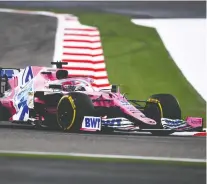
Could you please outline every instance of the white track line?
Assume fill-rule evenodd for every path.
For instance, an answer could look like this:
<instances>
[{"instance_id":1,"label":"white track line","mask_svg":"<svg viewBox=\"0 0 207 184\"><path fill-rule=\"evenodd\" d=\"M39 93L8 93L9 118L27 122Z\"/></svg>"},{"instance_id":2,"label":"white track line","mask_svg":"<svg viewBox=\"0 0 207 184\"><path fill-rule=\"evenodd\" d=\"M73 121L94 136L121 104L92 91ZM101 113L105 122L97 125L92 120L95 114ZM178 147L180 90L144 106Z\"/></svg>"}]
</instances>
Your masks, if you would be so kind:
<instances>
[{"instance_id":1,"label":"white track line","mask_svg":"<svg viewBox=\"0 0 207 184\"><path fill-rule=\"evenodd\" d=\"M25 155L23 154L32 155L38 155L61 156L78 157L85 157L98 158L102 158L119 159L125 159L142 160L160 161L167 161L184 162L193 162L206 163L206 159L202 159L184 158L179 158L161 157L153 157L139 156L121 155L114 155L96 154L78 153L72 153L54 152L46 152L20 151L14 151L0 150L0 154L20 154Z\"/></svg>"},{"instance_id":2,"label":"white track line","mask_svg":"<svg viewBox=\"0 0 207 184\"><path fill-rule=\"evenodd\" d=\"M186 132L175 132L169 135L170 136L176 136L195 137L196 134L201 133L203 132L188 132L184 131ZM148 131L144 132L135 131L133 132L127 132L119 131L115 131L115 133L127 134L134 135L134 134L137 135L152 135L152 133L150 132L146 132ZM207 137L205 135L201 137ZM202 130L205 132L206 132L206 130ZM198 136L200 137L202 136Z\"/></svg>"}]
</instances>

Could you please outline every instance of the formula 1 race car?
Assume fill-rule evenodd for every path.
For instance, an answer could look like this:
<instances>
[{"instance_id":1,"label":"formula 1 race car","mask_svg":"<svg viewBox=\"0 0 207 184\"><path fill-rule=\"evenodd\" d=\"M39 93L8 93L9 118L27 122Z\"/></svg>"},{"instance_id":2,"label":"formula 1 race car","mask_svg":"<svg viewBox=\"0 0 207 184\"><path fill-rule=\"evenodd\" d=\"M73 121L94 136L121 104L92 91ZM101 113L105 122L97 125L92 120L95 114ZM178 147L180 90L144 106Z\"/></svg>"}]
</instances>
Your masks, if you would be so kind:
<instances>
[{"instance_id":1,"label":"formula 1 race car","mask_svg":"<svg viewBox=\"0 0 207 184\"><path fill-rule=\"evenodd\" d=\"M189 117L185 120L181 120L181 110L178 102L175 97L169 94L157 94L150 96L148 100L131 100L127 99L126 95L120 93L118 85L112 85L110 90L95 90L92 86L93 80L89 77L85 76L81 77L70 77L70 71L62 68L63 62L52 62L57 68L33 66L29 66L24 69L8 68L0 68L0 82L1 86L0 91L0 121L11 121L14 123L20 123L29 124L38 127L49 127L71 132L84 131L108 132L119 131L147 131L156 134L163 135L167 135L177 131L188 131L201 130L203 125L203 118L195 117Z\"/></svg>"}]
</instances>

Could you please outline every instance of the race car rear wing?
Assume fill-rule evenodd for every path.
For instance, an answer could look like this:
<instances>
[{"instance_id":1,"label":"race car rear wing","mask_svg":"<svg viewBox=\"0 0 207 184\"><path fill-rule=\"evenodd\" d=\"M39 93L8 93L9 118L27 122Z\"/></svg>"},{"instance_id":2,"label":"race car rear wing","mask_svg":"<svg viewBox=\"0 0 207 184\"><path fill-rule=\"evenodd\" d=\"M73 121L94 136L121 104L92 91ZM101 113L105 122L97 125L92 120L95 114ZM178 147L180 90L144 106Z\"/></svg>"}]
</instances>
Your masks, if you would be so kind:
<instances>
[{"instance_id":1,"label":"race car rear wing","mask_svg":"<svg viewBox=\"0 0 207 184\"><path fill-rule=\"evenodd\" d=\"M0 67L0 96L2 96L4 92L7 88L8 82L9 79L18 74L21 70L22 69L16 68L4 68Z\"/></svg>"},{"instance_id":2,"label":"race car rear wing","mask_svg":"<svg viewBox=\"0 0 207 184\"><path fill-rule=\"evenodd\" d=\"M68 65L68 62L64 62L58 61L60 62L51 62L51 65L56 65L56 68L60 68L61 69L63 65Z\"/></svg>"}]
</instances>

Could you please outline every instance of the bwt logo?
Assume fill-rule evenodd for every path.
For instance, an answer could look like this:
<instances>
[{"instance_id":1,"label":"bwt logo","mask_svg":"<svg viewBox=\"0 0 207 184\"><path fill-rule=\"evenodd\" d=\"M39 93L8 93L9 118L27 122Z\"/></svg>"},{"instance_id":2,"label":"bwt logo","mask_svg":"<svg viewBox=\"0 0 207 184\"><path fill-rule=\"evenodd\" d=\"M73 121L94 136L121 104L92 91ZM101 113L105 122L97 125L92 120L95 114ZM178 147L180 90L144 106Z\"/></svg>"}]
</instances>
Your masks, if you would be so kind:
<instances>
[{"instance_id":1,"label":"bwt logo","mask_svg":"<svg viewBox=\"0 0 207 184\"><path fill-rule=\"evenodd\" d=\"M84 119L82 123L82 128L86 130L101 130L101 118L99 117L86 116L85 118L84 116Z\"/></svg>"},{"instance_id":2,"label":"bwt logo","mask_svg":"<svg viewBox=\"0 0 207 184\"><path fill-rule=\"evenodd\" d=\"M116 118L112 119L105 119L107 120L102 119L102 125L109 126L121 126L121 121L123 121L119 118Z\"/></svg>"}]
</instances>

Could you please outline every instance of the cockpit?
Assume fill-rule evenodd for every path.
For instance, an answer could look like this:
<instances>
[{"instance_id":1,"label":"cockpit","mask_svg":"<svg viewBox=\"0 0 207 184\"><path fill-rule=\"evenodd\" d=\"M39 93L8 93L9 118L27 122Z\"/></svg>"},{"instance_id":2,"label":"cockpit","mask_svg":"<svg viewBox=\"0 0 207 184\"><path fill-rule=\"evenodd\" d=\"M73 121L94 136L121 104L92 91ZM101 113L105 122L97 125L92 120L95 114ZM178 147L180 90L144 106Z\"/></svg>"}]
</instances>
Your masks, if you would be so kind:
<instances>
[{"instance_id":1,"label":"cockpit","mask_svg":"<svg viewBox=\"0 0 207 184\"><path fill-rule=\"evenodd\" d=\"M68 92L73 91L95 91L92 86L92 84L91 86L92 80L90 79L86 80L88 79L72 78L70 79L64 79L56 81L53 81L53 82L49 84L49 88L53 89L57 89Z\"/></svg>"}]
</instances>

